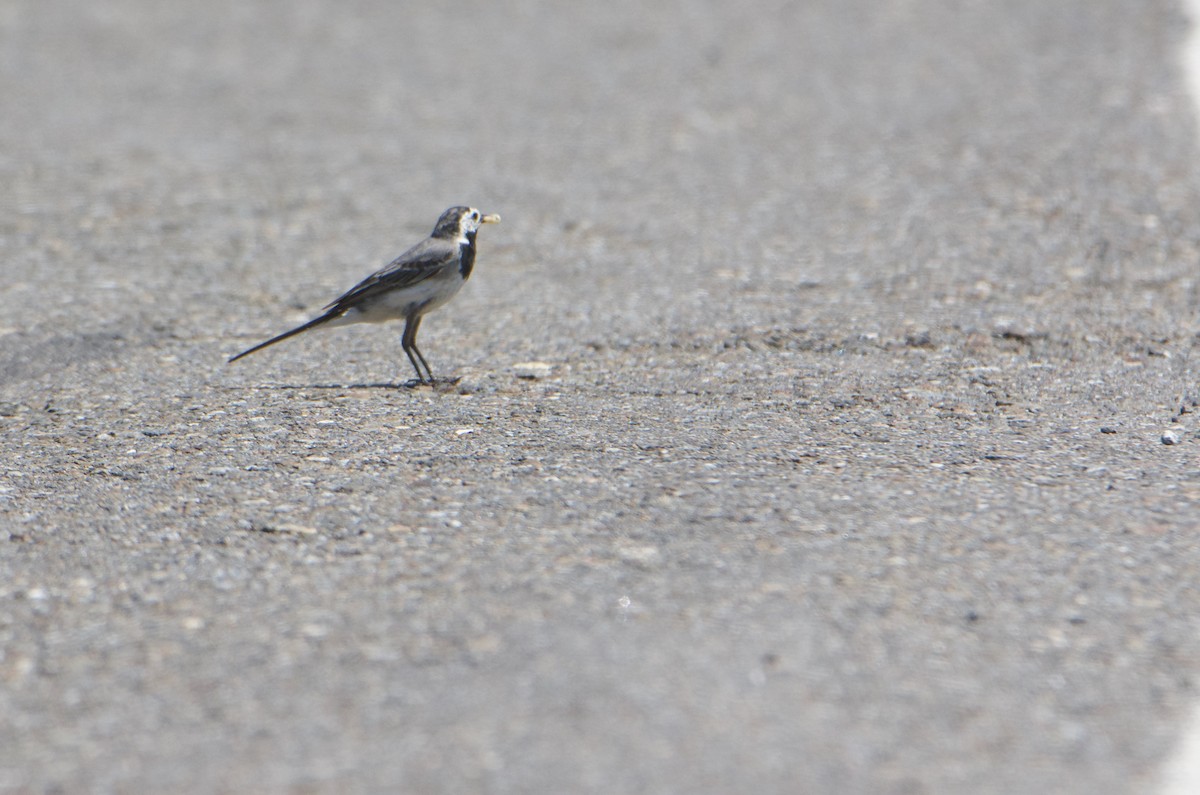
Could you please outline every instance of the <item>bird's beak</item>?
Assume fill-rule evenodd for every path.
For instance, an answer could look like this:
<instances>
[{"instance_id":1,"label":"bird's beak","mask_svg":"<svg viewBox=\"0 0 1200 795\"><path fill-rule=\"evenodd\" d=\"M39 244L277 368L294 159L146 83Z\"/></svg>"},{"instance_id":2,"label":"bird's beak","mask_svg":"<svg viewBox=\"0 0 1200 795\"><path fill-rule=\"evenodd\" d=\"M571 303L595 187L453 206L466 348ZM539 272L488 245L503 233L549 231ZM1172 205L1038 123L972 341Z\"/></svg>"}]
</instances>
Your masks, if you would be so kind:
<instances>
[{"instance_id":1,"label":"bird's beak","mask_svg":"<svg viewBox=\"0 0 1200 795\"><path fill-rule=\"evenodd\" d=\"M480 222L481 224L499 223L501 219L500 215L496 214L486 214L481 217Z\"/></svg>"}]
</instances>

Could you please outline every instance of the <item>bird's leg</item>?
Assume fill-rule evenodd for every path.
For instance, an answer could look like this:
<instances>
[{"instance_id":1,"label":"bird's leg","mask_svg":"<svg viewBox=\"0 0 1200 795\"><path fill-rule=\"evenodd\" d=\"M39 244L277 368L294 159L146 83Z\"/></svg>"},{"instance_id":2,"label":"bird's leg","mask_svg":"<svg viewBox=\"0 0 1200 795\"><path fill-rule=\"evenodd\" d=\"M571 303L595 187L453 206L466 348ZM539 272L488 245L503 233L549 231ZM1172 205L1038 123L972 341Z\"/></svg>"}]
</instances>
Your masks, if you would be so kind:
<instances>
[{"instance_id":1,"label":"bird's leg","mask_svg":"<svg viewBox=\"0 0 1200 795\"><path fill-rule=\"evenodd\" d=\"M416 371L419 383L433 383L434 379L428 364L416 346L415 340L421 319L421 315L412 315L407 319L402 338L402 347ZM422 372L420 365L424 365L426 373Z\"/></svg>"},{"instance_id":2,"label":"bird's leg","mask_svg":"<svg viewBox=\"0 0 1200 795\"><path fill-rule=\"evenodd\" d=\"M413 320L411 333L409 339L409 345L411 352L415 354L417 358L424 367L428 378L428 383L433 384L436 380L429 365L420 351L416 343L416 339L422 316L418 315Z\"/></svg>"},{"instance_id":3,"label":"bird's leg","mask_svg":"<svg viewBox=\"0 0 1200 795\"><path fill-rule=\"evenodd\" d=\"M419 349L413 341L412 350L420 361L424 366L429 378L428 379L431 384L436 380L432 373L431 369Z\"/></svg>"}]
</instances>

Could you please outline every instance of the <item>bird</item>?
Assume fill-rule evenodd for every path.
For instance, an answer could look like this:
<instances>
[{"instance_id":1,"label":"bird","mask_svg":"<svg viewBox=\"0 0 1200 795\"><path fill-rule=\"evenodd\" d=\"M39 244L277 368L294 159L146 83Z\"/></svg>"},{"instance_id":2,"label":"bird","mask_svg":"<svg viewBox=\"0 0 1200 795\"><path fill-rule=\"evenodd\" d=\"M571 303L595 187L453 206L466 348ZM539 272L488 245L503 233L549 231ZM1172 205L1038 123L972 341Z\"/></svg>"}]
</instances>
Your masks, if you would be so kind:
<instances>
[{"instance_id":1,"label":"bird","mask_svg":"<svg viewBox=\"0 0 1200 795\"><path fill-rule=\"evenodd\" d=\"M418 384L435 383L433 373L416 344L417 333L424 315L449 301L460 289L472 273L476 256L476 235L481 225L501 222L499 215L482 213L473 207L453 206L441 213L431 234L326 306L318 317L233 356L227 362L232 363L257 351L314 328L333 327L358 323L375 323L404 318L405 325L401 340L403 350L416 371Z\"/></svg>"}]
</instances>

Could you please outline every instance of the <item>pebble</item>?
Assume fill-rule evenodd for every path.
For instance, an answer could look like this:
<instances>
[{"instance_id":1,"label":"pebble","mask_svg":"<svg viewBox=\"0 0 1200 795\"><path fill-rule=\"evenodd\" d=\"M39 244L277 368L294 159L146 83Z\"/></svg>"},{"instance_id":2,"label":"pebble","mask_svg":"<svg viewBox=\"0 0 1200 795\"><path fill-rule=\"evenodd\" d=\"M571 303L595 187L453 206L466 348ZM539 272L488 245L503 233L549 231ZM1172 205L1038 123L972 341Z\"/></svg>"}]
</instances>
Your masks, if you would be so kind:
<instances>
[{"instance_id":1,"label":"pebble","mask_svg":"<svg viewBox=\"0 0 1200 795\"><path fill-rule=\"evenodd\" d=\"M550 363L539 361L531 361L513 364L511 368L519 379L535 380L548 377L553 372L553 367Z\"/></svg>"},{"instance_id":2,"label":"pebble","mask_svg":"<svg viewBox=\"0 0 1200 795\"><path fill-rule=\"evenodd\" d=\"M653 546L628 546L617 549L619 558L626 563L642 569L651 569L662 563L662 555L659 549Z\"/></svg>"}]
</instances>

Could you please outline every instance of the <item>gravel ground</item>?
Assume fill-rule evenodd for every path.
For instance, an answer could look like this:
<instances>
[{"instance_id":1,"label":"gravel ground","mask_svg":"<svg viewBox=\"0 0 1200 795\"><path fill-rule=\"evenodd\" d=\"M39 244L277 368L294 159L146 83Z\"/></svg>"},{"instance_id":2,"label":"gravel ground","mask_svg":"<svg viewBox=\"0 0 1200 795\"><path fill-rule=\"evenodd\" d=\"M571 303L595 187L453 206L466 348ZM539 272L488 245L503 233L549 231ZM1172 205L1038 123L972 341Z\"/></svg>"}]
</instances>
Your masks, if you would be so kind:
<instances>
[{"instance_id":1,"label":"gravel ground","mask_svg":"<svg viewBox=\"0 0 1200 795\"><path fill-rule=\"evenodd\" d=\"M1168 0L602 3L570 8L553 2L196 2L12 0L0 9L0 683L0 792L508 792L1137 793L1150 787L1196 694L1200 470L1194 357L1200 236L1196 129L1176 59L1187 21ZM414 388L396 327L358 327L305 335L228 367L226 357L303 319L425 234L444 207L464 202L505 217L480 232L476 273L456 301L425 319L421 347L444 383Z\"/></svg>"}]
</instances>

